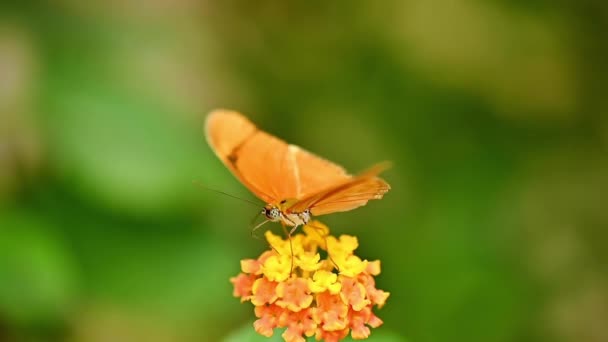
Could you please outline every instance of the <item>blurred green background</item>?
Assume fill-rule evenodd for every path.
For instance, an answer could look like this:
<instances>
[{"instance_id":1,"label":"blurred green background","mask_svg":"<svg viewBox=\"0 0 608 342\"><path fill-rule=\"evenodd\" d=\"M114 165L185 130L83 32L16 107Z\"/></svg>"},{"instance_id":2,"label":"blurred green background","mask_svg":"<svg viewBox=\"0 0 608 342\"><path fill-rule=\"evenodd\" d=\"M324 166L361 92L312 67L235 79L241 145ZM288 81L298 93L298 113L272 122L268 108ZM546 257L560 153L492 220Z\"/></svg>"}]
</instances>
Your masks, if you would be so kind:
<instances>
[{"instance_id":1,"label":"blurred green background","mask_svg":"<svg viewBox=\"0 0 608 342\"><path fill-rule=\"evenodd\" d=\"M372 334L410 341L608 341L608 206L608 82L608 4L604 1L411 0L407 1L236 1L155 0L97 1L62 0L2 2L0 13L0 341L236 341L235 331L252 331L253 308L234 299L228 278L239 273L239 259L257 256L267 245L249 236L249 221L259 208L193 186L193 181L247 198L253 198L218 161L204 141L201 128L206 113L217 106L242 111L265 130L337 162L355 173L380 160L392 160L395 166L384 175L394 189L382 199L352 212L322 217L335 234L347 233L359 236L361 257L383 260L377 287L392 292L387 305L377 313L386 323Z\"/></svg>"}]
</instances>

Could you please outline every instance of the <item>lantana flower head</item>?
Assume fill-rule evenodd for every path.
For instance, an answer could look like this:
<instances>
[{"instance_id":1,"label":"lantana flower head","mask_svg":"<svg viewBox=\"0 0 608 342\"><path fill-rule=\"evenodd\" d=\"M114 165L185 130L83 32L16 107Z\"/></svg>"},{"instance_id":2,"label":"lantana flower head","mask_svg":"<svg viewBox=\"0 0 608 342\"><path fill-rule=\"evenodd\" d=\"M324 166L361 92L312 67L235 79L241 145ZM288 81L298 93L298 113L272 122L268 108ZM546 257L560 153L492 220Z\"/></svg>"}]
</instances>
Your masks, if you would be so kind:
<instances>
[{"instance_id":1,"label":"lantana flower head","mask_svg":"<svg viewBox=\"0 0 608 342\"><path fill-rule=\"evenodd\" d=\"M343 235L338 238L329 235L329 229L317 220L303 228L304 233L292 236L290 241L268 231L264 234L270 246L270 250L265 251L256 259L241 260L241 273L230 279L234 287L233 295L240 298L242 302L249 301L255 306L255 314L258 319L254 323L254 328L259 334L269 337L273 335L275 328L285 328L282 337L287 342L304 342L306 337L315 336L318 341L337 342L349 335L354 339L366 339L371 333L370 327L374 329L383 323L372 311L373 306L383 307L390 293L376 289L374 277L380 273L380 261L364 261L353 253L359 245L356 237ZM322 259L320 251L327 257Z\"/></svg>"}]
</instances>

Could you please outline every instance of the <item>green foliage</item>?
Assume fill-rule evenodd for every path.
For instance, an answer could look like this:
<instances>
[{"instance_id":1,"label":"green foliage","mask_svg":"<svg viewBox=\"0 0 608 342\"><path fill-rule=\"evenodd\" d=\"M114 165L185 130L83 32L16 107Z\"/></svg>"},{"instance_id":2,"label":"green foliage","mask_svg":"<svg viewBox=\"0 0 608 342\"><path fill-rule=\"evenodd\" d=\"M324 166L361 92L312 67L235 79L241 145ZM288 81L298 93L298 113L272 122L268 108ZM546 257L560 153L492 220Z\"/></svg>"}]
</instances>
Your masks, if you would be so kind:
<instances>
[{"instance_id":1,"label":"green foliage","mask_svg":"<svg viewBox=\"0 0 608 342\"><path fill-rule=\"evenodd\" d=\"M33 218L25 211L16 211L0 218L0 275L0 310L6 318L16 324L33 324L55 319L68 313L77 295L77 279L74 274L73 263L61 236L57 234L49 224L37 218Z\"/></svg>"}]
</instances>

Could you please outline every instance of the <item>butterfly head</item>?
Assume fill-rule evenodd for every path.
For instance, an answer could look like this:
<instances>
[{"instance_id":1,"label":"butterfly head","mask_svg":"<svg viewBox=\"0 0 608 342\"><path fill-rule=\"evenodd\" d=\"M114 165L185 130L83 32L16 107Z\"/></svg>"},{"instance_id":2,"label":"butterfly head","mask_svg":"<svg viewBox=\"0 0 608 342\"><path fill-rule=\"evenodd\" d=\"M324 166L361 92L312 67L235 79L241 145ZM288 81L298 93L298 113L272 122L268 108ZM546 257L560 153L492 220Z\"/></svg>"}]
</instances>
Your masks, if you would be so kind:
<instances>
[{"instance_id":1,"label":"butterfly head","mask_svg":"<svg viewBox=\"0 0 608 342\"><path fill-rule=\"evenodd\" d=\"M262 214L266 216L267 219L273 222L276 222L280 220L282 215L281 214L281 210L275 206L270 205L266 205L262 210Z\"/></svg>"},{"instance_id":2,"label":"butterfly head","mask_svg":"<svg viewBox=\"0 0 608 342\"><path fill-rule=\"evenodd\" d=\"M266 217L268 221L275 222L282 222L289 226L298 226L307 224L311 218L311 213L309 209L307 209L302 212L289 212L288 207L286 208L287 201L282 201L279 205L269 204L262 209L261 213Z\"/></svg>"}]
</instances>

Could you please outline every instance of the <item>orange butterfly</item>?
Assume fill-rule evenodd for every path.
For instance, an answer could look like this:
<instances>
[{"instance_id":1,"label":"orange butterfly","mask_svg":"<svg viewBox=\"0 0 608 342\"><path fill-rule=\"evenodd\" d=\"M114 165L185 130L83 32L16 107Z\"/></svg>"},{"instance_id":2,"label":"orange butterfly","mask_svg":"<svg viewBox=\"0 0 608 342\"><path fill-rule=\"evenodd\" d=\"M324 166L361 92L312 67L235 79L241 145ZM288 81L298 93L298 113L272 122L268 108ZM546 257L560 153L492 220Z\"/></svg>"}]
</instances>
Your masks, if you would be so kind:
<instances>
[{"instance_id":1,"label":"orange butterfly","mask_svg":"<svg viewBox=\"0 0 608 342\"><path fill-rule=\"evenodd\" d=\"M300 225L305 225L310 221L312 215L318 216L335 212L348 211L366 204L371 199L381 199L390 188L389 184L376 176L388 168L388 163L381 163L356 176L350 175L340 166L317 156L297 146L289 144L259 129L245 117L238 112L220 109L212 112L208 115L205 125L205 135L210 146L219 158L248 189L267 204L262 210L268 221L280 222L293 227L290 234Z\"/></svg>"}]
</instances>

